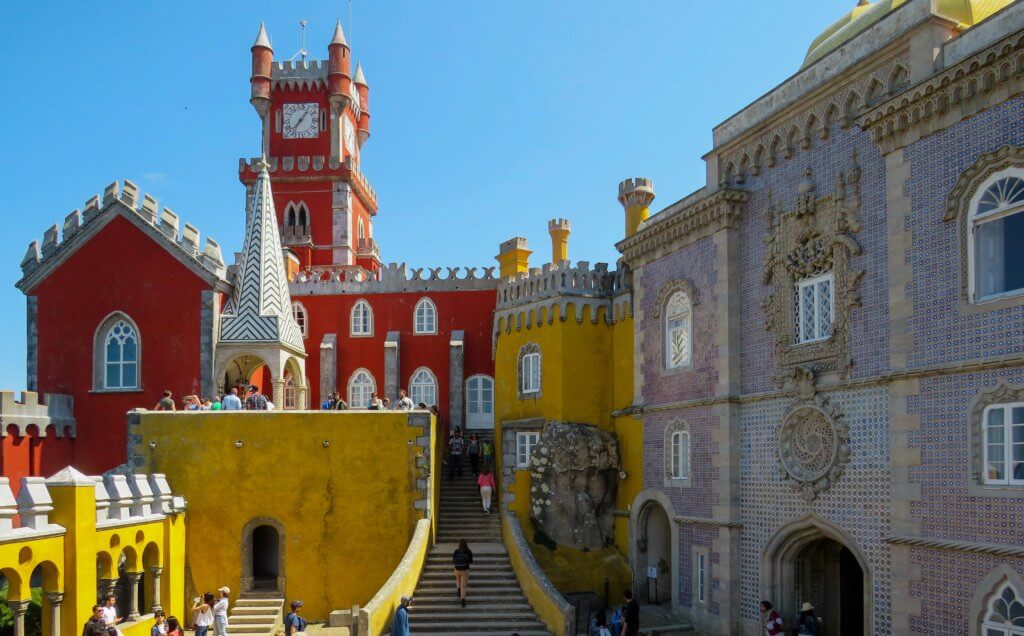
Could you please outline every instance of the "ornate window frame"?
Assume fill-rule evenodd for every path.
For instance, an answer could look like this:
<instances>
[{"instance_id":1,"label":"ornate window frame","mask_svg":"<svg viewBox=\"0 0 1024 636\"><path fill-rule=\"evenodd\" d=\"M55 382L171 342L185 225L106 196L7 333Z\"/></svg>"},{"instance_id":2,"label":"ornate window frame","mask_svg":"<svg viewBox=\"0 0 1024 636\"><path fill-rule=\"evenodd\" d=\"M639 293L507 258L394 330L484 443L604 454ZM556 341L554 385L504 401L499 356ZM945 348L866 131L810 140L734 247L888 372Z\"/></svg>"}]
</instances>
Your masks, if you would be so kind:
<instances>
[{"instance_id":1,"label":"ornate window frame","mask_svg":"<svg viewBox=\"0 0 1024 636\"><path fill-rule=\"evenodd\" d=\"M428 297L422 297L416 304L414 310L414 327L413 331L414 335L436 335L438 332L438 316L436 304ZM421 311L424 325L422 330L420 326Z\"/></svg>"},{"instance_id":2,"label":"ornate window frame","mask_svg":"<svg viewBox=\"0 0 1024 636\"><path fill-rule=\"evenodd\" d=\"M543 362L540 347L537 343L529 342L520 347L517 358L517 392L519 400L532 399L536 399L542 397L543 377ZM531 390L527 391L526 378L524 374L524 362L527 356L536 361L538 383L535 390Z\"/></svg>"},{"instance_id":3,"label":"ornate window frame","mask_svg":"<svg viewBox=\"0 0 1024 636\"><path fill-rule=\"evenodd\" d=\"M361 338L373 337L374 333L374 314L372 306L366 299L360 298L352 306L350 313L350 327L349 331L350 337ZM365 307L367 313L365 323L365 330L356 331L356 310L360 307Z\"/></svg>"},{"instance_id":4,"label":"ornate window frame","mask_svg":"<svg viewBox=\"0 0 1024 636\"><path fill-rule=\"evenodd\" d=\"M987 187L1000 177L1013 174L1024 178L1024 147L1007 145L992 152L981 154L975 162L962 173L948 196L946 212L943 221L956 223L960 284L960 314L971 314L1024 305L1024 293L1018 291L978 300L974 298L974 250L972 236L974 213L978 200Z\"/></svg>"},{"instance_id":5,"label":"ornate window frame","mask_svg":"<svg viewBox=\"0 0 1024 636\"><path fill-rule=\"evenodd\" d=\"M411 374L409 382L409 396L415 405L421 402L425 403L429 407L438 404L439 388L437 377L427 366L421 366ZM423 400L417 400L413 387L418 386L428 387L427 383L417 381L417 376L426 373L430 381L429 385L434 395L433 401Z\"/></svg>"},{"instance_id":6,"label":"ornate window frame","mask_svg":"<svg viewBox=\"0 0 1024 636\"><path fill-rule=\"evenodd\" d=\"M836 372L842 379L847 376L851 365L849 324L851 308L861 305L859 286L865 271L853 267L850 260L863 252L855 236L862 229L858 217L861 204L860 189L861 170L854 150L849 170L839 173L832 193L818 197L810 168L806 169L793 210L778 211L775 200L769 192L763 283L773 288L762 304L767 330L774 333L776 377L779 382L790 376L796 368L811 363L820 371ZM806 342L799 342L794 302L800 282L830 272L832 276L832 329L828 337Z\"/></svg>"},{"instance_id":7,"label":"ornate window frame","mask_svg":"<svg viewBox=\"0 0 1024 636\"><path fill-rule=\"evenodd\" d=\"M677 278L666 282L661 289L656 300L654 316L657 322L657 330L659 334L659 349L660 369L663 374L674 374L693 369L695 356L694 337L694 327L696 307L699 303L695 288L686 280ZM667 354L669 342L667 324L668 319L667 310L668 304L677 293L683 293L689 302L690 313L688 329L689 341L689 358L688 363L673 367L670 364Z\"/></svg>"},{"instance_id":8,"label":"ornate window frame","mask_svg":"<svg viewBox=\"0 0 1024 636\"><path fill-rule=\"evenodd\" d=\"M665 427L663 444L664 474L664 488L690 488L693 483L693 439L688 425L685 420L675 419ZM677 477L674 470L675 439L678 434L681 442L685 441L685 453L683 459L685 460L686 470L683 477Z\"/></svg>"},{"instance_id":9,"label":"ornate window frame","mask_svg":"<svg viewBox=\"0 0 1024 636\"><path fill-rule=\"evenodd\" d=\"M1011 497L1019 498L1024 497L1024 486L1018 485L985 483L984 474L985 439L984 434L985 414L989 406L1024 402L1024 385L1010 385L1005 382L978 394L971 405L969 417L971 452L971 473L968 479L968 494L973 496L1006 498Z\"/></svg>"},{"instance_id":10,"label":"ornate window frame","mask_svg":"<svg viewBox=\"0 0 1024 636\"><path fill-rule=\"evenodd\" d=\"M985 623L994 600L1005 588L1010 587L1015 591L1018 598L1024 598L1024 578L1015 570L1006 564L1000 564L985 576L977 585L971 599L968 614L968 620L969 636L984 636L986 633L983 627L988 627Z\"/></svg>"},{"instance_id":11,"label":"ornate window frame","mask_svg":"<svg viewBox=\"0 0 1024 636\"><path fill-rule=\"evenodd\" d=\"M365 409L369 404L360 405L356 405L352 392L357 379L361 375L365 375L369 382L371 396L376 391L377 387L376 381L373 375L368 369L361 367L352 372L347 384L346 395L350 408L359 409Z\"/></svg>"},{"instance_id":12,"label":"ornate window frame","mask_svg":"<svg viewBox=\"0 0 1024 636\"><path fill-rule=\"evenodd\" d=\"M118 393L139 392L143 391L142 382L142 366L143 356L141 331L135 321L123 311L114 311L107 315L100 323L94 332L92 364L93 378L91 393ZM123 387L107 388L106 383L106 342L108 334L122 320L133 329L136 340L136 385L132 387Z\"/></svg>"}]
</instances>

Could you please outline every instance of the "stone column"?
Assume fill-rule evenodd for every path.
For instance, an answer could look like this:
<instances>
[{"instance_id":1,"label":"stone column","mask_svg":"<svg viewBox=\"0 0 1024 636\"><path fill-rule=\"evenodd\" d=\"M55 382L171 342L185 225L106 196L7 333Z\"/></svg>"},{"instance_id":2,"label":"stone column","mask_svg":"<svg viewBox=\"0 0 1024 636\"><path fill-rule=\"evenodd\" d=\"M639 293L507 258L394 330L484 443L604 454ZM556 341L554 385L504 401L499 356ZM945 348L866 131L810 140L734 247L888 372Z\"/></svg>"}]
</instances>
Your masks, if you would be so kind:
<instances>
[{"instance_id":1,"label":"stone column","mask_svg":"<svg viewBox=\"0 0 1024 636\"><path fill-rule=\"evenodd\" d=\"M50 621L51 629L50 631L52 636L60 636L61 632L61 606L64 595L62 592L46 592L45 595L50 607Z\"/></svg>"},{"instance_id":2,"label":"stone column","mask_svg":"<svg viewBox=\"0 0 1024 636\"><path fill-rule=\"evenodd\" d=\"M162 609L160 584L163 567L151 567L152 581L152 599L151 612L154 613Z\"/></svg>"},{"instance_id":3,"label":"stone column","mask_svg":"<svg viewBox=\"0 0 1024 636\"><path fill-rule=\"evenodd\" d=\"M332 333L324 334L320 347L320 357L319 361L320 369L318 402L316 406L329 398L334 392L339 390L337 380L337 335ZM348 400L347 394L343 399Z\"/></svg>"},{"instance_id":4,"label":"stone column","mask_svg":"<svg viewBox=\"0 0 1024 636\"><path fill-rule=\"evenodd\" d=\"M114 578L109 579L100 579L101 604L105 604L106 597L115 593L118 579Z\"/></svg>"},{"instance_id":5,"label":"stone column","mask_svg":"<svg viewBox=\"0 0 1024 636\"><path fill-rule=\"evenodd\" d=\"M449 393L449 412L450 430L454 430L456 427L465 429L464 416L464 330L453 330L450 339L450 362Z\"/></svg>"},{"instance_id":6,"label":"stone column","mask_svg":"<svg viewBox=\"0 0 1024 636\"><path fill-rule=\"evenodd\" d=\"M272 401L274 404L276 409L280 410L284 408L284 380L280 378L272 379Z\"/></svg>"},{"instance_id":7,"label":"stone column","mask_svg":"<svg viewBox=\"0 0 1024 636\"><path fill-rule=\"evenodd\" d=\"M25 636L25 632L24 617L30 602L29 600L15 601L8 600L7 603L14 616L13 631L14 636Z\"/></svg>"},{"instance_id":8,"label":"stone column","mask_svg":"<svg viewBox=\"0 0 1024 636\"><path fill-rule=\"evenodd\" d=\"M217 294L211 290L202 291L200 337L200 383L202 395L212 399L215 394L223 394L223 387L217 386L223 382L223 377L216 379L214 367L214 351L216 339L216 321L219 314L219 304Z\"/></svg>"},{"instance_id":9,"label":"stone column","mask_svg":"<svg viewBox=\"0 0 1024 636\"><path fill-rule=\"evenodd\" d=\"M296 409L300 410L304 410L309 408L307 402L307 389L306 385L296 386Z\"/></svg>"},{"instance_id":10,"label":"stone column","mask_svg":"<svg viewBox=\"0 0 1024 636\"><path fill-rule=\"evenodd\" d=\"M396 331L389 331L384 344L385 348L384 354L385 370L384 386L383 393L380 397L388 397L393 400L397 400L398 396L398 391L401 387L400 368L400 353L399 348L400 336L400 332ZM378 394L381 393L380 387L378 387Z\"/></svg>"},{"instance_id":11,"label":"stone column","mask_svg":"<svg viewBox=\"0 0 1024 636\"><path fill-rule=\"evenodd\" d=\"M127 619L130 621L135 621L139 619L140 615L138 603L139 586L142 576L142 572L128 572L127 576L129 580L130 600L130 610Z\"/></svg>"}]
</instances>

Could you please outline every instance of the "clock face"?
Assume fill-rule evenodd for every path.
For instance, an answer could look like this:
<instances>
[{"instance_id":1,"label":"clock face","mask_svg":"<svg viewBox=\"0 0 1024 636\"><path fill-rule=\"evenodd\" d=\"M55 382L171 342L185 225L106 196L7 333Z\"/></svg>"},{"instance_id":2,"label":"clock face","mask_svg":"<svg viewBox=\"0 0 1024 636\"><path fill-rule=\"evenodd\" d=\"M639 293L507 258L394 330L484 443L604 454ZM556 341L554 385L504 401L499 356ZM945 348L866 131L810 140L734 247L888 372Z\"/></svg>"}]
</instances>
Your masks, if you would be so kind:
<instances>
[{"instance_id":1,"label":"clock face","mask_svg":"<svg viewBox=\"0 0 1024 636\"><path fill-rule=\"evenodd\" d=\"M317 138L319 130L319 108L317 103L290 103L283 106L283 136L288 139L299 138Z\"/></svg>"},{"instance_id":2,"label":"clock face","mask_svg":"<svg viewBox=\"0 0 1024 636\"><path fill-rule=\"evenodd\" d=\"M355 156L357 148L355 130L354 126L346 117L345 122L345 128L344 135L346 147L351 155Z\"/></svg>"}]
</instances>

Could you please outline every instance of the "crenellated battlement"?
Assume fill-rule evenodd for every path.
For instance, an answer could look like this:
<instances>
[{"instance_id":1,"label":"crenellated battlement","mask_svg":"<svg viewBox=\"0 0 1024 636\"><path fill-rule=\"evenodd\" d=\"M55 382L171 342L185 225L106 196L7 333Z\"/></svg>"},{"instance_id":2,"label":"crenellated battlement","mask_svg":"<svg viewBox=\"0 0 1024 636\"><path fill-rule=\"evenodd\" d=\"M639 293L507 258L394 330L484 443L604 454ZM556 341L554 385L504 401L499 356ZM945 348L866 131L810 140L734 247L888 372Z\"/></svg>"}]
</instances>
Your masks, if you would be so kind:
<instances>
[{"instance_id":1,"label":"crenellated battlement","mask_svg":"<svg viewBox=\"0 0 1024 636\"><path fill-rule=\"evenodd\" d=\"M220 279L225 280L226 269L218 242L209 236L201 247L200 230L187 223L182 224L179 216L169 208L160 209L156 198L141 192L133 182L126 180L122 183L115 180L104 189L103 194L94 196L87 201L82 210L74 210L66 216L62 226L55 224L45 231L41 246L38 241L32 241L21 263L23 278L17 285L20 289L38 269L52 259L57 260L76 241L75 237L91 231L95 220L116 205L129 212L153 231L151 235L162 238L204 269Z\"/></svg>"},{"instance_id":2,"label":"crenellated battlement","mask_svg":"<svg viewBox=\"0 0 1024 636\"><path fill-rule=\"evenodd\" d=\"M292 176L308 176L329 175L343 168L347 171L358 195L369 209L371 214L375 214L378 206L376 193L365 176L357 169L349 156L343 162L328 160L323 156L285 156L265 158L268 171L273 177ZM259 162L264 160L259 157L249 159L239 158L239 172L243 182L255 181L258 171L256 167Z\"/></svg>"},{"instance_id":3,"label":"crenellated battlement","mask_svg":"<svg viewBox=\"0 0 1024 636\"><path fill-rule=\"evenodd\" d=\"M56 437L76 437L76 421L73 413L74 401L72 396L60 394L44 394L41 401L39 393L28 391L22 392L20 401L13 391L0 391L0 438L8 436L8 427L15 426L17 436L22 437L26 435L30 426L36 426L38 437L46 437L51 426Z\"/></svg>"},{"instance_id":4,"label":"crenellated battlement","mask_svg":"<svg viewBox=\"0 0 1024 636\"><path fill-rule=\"evenodd\" d=\"M391 263L374 272L355 265L331 265L315 266L299 273L289 286L293 298L303 295L358 294L391 293L413 291L447 291L495 289L501 280L495 274L496 267L454 267L410 268L404 263Z\"/></svg>"},{"instance_id":5,"label":"crenellated battlement","mask_svg":"<svg viewBox=\"0 0 1024 636\"><path fill-rule=\"evenodd\" d=\"M297 60L295 61L274 61L271 68L271 81L275 89L286 88L293 90L305 90L326 88L329 70L328 60L319 60L305 61Z\"/></svg>"}]
</instances>

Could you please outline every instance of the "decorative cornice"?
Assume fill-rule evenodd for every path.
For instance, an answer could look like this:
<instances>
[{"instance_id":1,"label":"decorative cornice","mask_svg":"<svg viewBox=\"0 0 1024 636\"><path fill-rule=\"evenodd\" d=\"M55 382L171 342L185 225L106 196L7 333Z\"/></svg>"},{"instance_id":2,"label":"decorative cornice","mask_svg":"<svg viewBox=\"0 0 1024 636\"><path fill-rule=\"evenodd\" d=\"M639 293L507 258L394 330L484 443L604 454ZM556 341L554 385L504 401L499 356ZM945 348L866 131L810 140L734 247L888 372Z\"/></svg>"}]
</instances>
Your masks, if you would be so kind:
<instances>
[{"instance_id":1,"label":"decorative cornice","mask_svg":"<svg viewBox=\"0 0 1024 636\"><path fill-rule=\"evenodd\" d=\"M742 523L738 521L712 519L699 517L677 515L673 517L673 520L680 525L696 525L716 527L737 528L742 527Z\"/></svg>"},{"instance_id":2,"label":"decorative cornice","mask_svg":"<svg viewBox=\"0 0 1024 636\"><path fill-rule=\"evenodd\" d=\"M1012 545L954 540L946 540L928 537L918 537L894 535L885 538L886 543L955 551L974 552L996 556L1007 557L1024 557L1024 545Z\"/></svg>"},{"instance_id":3,"label":"decorative cornice","mask_svg":"<svg viewBox=\"0 0 1024 636\"><path fill-rule=\"evenodd\" d=\"M1009 97L1024 91L1024 57L1017 55L1024 47L1024 35L1018 31L905 91L901 94L878 104L856 120L861 128L870 131L874 142L886 153L893 151L994 105L1005 102Z\"/></svg>"},{"instance_id":4,"label":"decorative cornice","mask_svg":"<svg viewBox=\"0 0 1024 636\"><path fill-rule=\"evenodd\" d=\"M695 202L679 206L670 206L647 221L638 233L615 244L625 261L634 268L684 246L724 228L736 227L745 209L749 196L748 191L731 188L723 188Z\"/></svg>"}]
</instances>

